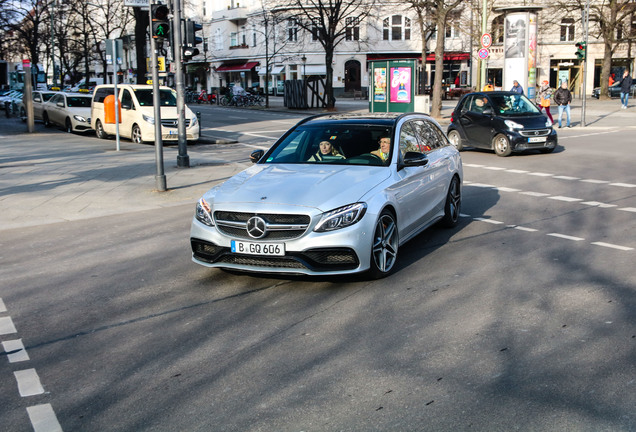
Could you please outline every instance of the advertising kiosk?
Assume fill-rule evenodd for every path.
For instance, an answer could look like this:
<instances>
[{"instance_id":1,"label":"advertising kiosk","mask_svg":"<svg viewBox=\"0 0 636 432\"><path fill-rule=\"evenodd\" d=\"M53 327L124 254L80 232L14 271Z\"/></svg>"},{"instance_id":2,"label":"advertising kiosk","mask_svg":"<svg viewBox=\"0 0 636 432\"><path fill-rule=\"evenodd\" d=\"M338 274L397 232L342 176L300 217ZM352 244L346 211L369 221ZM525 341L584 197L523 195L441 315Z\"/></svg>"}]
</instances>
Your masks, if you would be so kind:
<instances>
[{"instance_id":1,"label":"advertising kiosk","mask_svg":"<svg viewBox=\"0 0 636 432\"><path fill-rule=\"evenodd\" d=\"M391 60L371 61L368 69L370 75L369 112L412 112L416 110L415 98L415 94L417 71L417 59L395 59Z\"/></svg>"}]
</instances>

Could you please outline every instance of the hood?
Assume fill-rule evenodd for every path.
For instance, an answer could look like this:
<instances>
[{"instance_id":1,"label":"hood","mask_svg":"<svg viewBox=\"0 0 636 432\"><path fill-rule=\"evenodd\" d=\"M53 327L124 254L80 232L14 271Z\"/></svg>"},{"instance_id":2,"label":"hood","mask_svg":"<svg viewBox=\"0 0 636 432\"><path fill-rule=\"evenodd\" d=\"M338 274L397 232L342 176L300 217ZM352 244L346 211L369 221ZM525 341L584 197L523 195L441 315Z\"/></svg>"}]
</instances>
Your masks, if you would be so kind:
<instances>
[{"instance_id":1,"label":"hood","mask_svg":"<svg viewBox=\"0 0 636 432\"><path fill-rule=\"evenodd\" d=\"M310 207L325 211L344 205L357 202L365 193L390 176L390 168L384 167L329 165L257 164L231 178L221 185L206 194L206 198L213 198L215 205L223 203L258 203Z\"/></svg>"}]
</instances>

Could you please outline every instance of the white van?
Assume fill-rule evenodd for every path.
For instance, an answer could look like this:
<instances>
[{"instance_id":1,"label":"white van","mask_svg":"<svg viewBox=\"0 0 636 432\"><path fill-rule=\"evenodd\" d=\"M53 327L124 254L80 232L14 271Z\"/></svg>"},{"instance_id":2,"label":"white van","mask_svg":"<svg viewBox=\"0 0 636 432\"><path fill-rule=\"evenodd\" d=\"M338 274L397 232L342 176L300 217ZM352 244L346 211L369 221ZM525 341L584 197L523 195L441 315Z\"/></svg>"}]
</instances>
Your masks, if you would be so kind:
<instances>
[{"instance_id":1,"label":"white van","mask_svg":"<svg viewBox=\"0 0 636 432\"><path fill-rule=\"evenodd\" d=\"M155 131L153 97L153 86L149 85L118 84L118 90L121 112L119 130L120 136L131 139L134 143L155 142ZM91 125L96 132L97 137L105 139L117 132L114 121L105 122L106 117L112 118L112 115L106 113L104 107L104 99L110 95L114 95L114 85L100 85L96 87L93 96L91 114ZM177 98L176 92L168 87L159 87L160 92L162 135L163 141L178 141L177 123L178 119L176 102ZM199 123L194 113L186 105L185 109L186 139L192 141L198 140L200 131Z\"/></svg>"}]
</instances>

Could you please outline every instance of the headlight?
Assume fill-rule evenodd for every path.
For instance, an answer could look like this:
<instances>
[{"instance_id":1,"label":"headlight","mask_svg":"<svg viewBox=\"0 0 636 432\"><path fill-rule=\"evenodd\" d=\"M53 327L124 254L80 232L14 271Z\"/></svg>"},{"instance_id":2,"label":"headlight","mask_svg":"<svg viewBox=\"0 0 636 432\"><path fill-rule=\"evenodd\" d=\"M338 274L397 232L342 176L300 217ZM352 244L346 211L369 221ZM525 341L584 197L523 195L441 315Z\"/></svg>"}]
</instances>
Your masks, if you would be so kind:
<instances>
[{"instance_id":1,"label":"headlight","mask_svg":"<svg viewBox=\"0 0 636 432\"><path fill-rule=\"evenodd\" d=\"M143 114L142 116L145 121L151 124L155 124L155 122L154 117L146 116L148 115Z\"/></svg>"},{"instance_id":2,"label":"headlight","mask_svg":"<svg viewBox=\"0 0 636 432\"><path fill-rule=\"evenodd\" d=\"M350 226L358 222L362 218L366 211L367 205L364 203L355 203L324 213L320 221L314 229L317 232L323 232L336 230Z\"/></svg>"},{"instance_id":3,"label":"headlight","mask_svg":"<svg viewBox=\"0 0 636 432\"><path fill-rule=\"evenodd\" d=\"M524 126L520 124L510 120L505 120L505 124L511 129L523 129L524 127Z\"/></svg>"},{"instance_id":4,"label":"headlight","mask_svg":"<svg viewBox=\"0 0 636 432\"><path fill-rule=\"evenodd\" d=\"M198 117L194 116L191 121L189 127L193 127L196 126L197 122L197 118Z\"/></svg>"},{"instance_id":5,"label":"headlight","mask_svg":"<svg viewBox=\"0 0 636 432\"><path fill-rule=\"evenodd\" d=\"M78 115L74 115L73 118L78 121L81 122L87 123L85 122L87 122L86 118L85 118L82 116Z\"/></svg>"},{"instance_id":6,"label":"headlight","mask_svg":"<svg viewBox=\"0 0 636 432\"><path fill-rule=\"evenodd\" d=\"M211 209L208 203L202 198L198 202L196 206L196 211L195 216L197 220L206 225L210 226L214 226L211 214Z\"/></svg>"},{"instance_id":7,"label":"headlight","mask_svg":"<svg viewBox=\"0 0 636 432\"><path fill-rule=\"evenodd\" d=\"M546 119L545 127L551 127L553 125L552 121L549 120L551 119Z\"/></svg>"}]
</instances>

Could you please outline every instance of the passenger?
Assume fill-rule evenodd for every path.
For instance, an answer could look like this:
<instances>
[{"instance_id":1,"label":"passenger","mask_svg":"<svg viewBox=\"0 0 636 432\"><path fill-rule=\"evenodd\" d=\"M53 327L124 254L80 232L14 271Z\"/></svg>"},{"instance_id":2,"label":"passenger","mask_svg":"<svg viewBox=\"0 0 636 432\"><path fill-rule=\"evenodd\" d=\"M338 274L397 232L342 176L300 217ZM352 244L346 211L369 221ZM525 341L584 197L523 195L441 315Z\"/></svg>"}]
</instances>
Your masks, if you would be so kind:
<instances>
[{"instance_id":1,"label":"passenger","mask_svg":"<svg viewBox=\"0 0 636 432\"><path fill-rule=\"evenodd\" d=\"M381 137L379 140L379 149L371 152L371 154L380 158L383 162L387 162L388 160L391 147L391 141L389 137Z\"/></svg>"},{"instance_id":2,"label":"passenger","mask_svg":"<svg viewBox=\"0 0 636 432\"><path fill-rule=\"evenodd\" d=\"M480 98L479 97L475 99L475 111L481 113L485 110L484 109L488 106L488 101L486 97Z\"/></svg>"},{"instance_id":3,"label":"passenger","mask_svg":"<svg viewBox=\"0 0 636 432\"><path fill-rule=\"evenodd\" d=\"M318 152L310 157L307 161L314 162L323 161L329 159L329 160L340 159L346 158L338 152L333 146L332 142L324 140L319 143L319 148Z\"/></svg>"}]
</instances>

